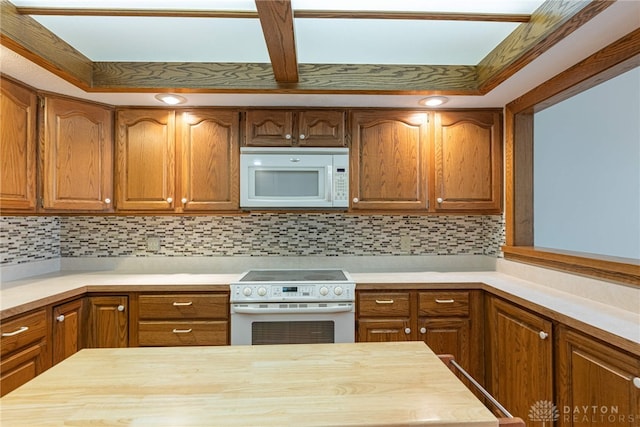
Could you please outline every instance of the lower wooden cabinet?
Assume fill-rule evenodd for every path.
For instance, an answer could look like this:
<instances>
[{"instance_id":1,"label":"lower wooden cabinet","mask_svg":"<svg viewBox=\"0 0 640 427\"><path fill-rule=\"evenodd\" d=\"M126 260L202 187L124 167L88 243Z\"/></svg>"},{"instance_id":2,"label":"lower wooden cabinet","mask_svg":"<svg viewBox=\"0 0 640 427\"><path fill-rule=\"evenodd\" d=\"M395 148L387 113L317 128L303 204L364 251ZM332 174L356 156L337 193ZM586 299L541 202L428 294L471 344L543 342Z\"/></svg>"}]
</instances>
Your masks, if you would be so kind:
<instances>
[{"instance_id":1,"label":"lower wooden cabinet","mask_svg":"<svg viewBox=\"0 0 640 427\"><path fill-rule=\"evenodd\" d=\"M74 354L82 348L84 344L82 335L83 325L83 299L79 299L57 306L53 307L53 315L52 338L53 347L52 356L54 365Z\"/></svg>"},{"instance_id":2,"label":"lower wooden cabinet","mask_svg":"<svg viewBox=\"0 0 640 427\"><path fill-rule=\"evenodd\" d=\"M412 333L411 292L358 292L357 305L357 340L361 342L379 342L416 340Z\"/></svg>"},{"instance_id":3,"label":"lower wooden cabinet","mask_svg":"<svg viewBox=\"0 0 640 427\"><path fill-rule=\"evenodd\" d=\"M559 417L557 426L582 426L601 425L621 427L640 426L640 357L636 357L561 325L559 328L556 377L557 387L557 406Z\"/></svg>"},{"instance_id":4,"label":"lower wooden cabinet","mask_svg":"<svg viewBox=\"0 0 640 427\"><path fill-rule=\"evenodd\" d=\"M1 333L0 344L0 396L3 396L42 373L51 366L51 359L48 346L50 334L49 334L46 309L36 311L26 314L2 323L0 329Z\"/></svg>"},{"instance_id":5,"label":"lower wooden cabinet","mask_svg":"<svg viewBox=\"0 0 640 427\"><path fill-rule=\"evenodd\" d=\"M529 412L536 405L547 402L553 402L553 341L551 321L496 297L490 297L487 304L485 356L486 360L487 385L490 392L513 416L528 419Z\"/></svg>"},{"instance_id":6,"label":"lower wooden cabinet","mask_svg":"<svg viewBox=\"0 0 640 427\"><path fill-rule=\"evenodd\" d=\"M225 292L218 293L182 293L160 294L143 294L138 296L137 305L137 330L132 339L132 345L147 346L178 346L201 345L229 345L229 295Z\"/></svg>"},{"instance_id":7,"label":"lower wooden cabinet","mask_svg":"<svg viewBox=\"0 0 640 427\"><path fill-rule=\"evenodd\" d=\"M87 316L86 347L91 348L109 348L128 347L129 343L128 311L128 296L91 296L87 298Z\"/></svg>"}]
</instances>

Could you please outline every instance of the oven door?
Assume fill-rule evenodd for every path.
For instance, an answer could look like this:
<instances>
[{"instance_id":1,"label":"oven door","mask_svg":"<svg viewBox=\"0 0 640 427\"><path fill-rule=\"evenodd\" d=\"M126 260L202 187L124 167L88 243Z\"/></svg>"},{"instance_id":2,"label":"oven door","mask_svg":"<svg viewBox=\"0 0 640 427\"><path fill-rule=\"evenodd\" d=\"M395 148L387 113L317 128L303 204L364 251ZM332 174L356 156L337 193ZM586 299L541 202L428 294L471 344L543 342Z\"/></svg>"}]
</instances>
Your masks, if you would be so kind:
<instances>
[{"instance_id":1,"label":"oven door","mask_svg":"<svg viewBox=\"0 0 640 427\"><path fill-rule=\"evenodd\" d=\"M354 342L355 336L355 315L354 304L349 301L339 303L270 303L266 304L256 303L239 303L231 305L231 345L297 344L320 343L347 343Z\"/></svg>"}]
</instances>

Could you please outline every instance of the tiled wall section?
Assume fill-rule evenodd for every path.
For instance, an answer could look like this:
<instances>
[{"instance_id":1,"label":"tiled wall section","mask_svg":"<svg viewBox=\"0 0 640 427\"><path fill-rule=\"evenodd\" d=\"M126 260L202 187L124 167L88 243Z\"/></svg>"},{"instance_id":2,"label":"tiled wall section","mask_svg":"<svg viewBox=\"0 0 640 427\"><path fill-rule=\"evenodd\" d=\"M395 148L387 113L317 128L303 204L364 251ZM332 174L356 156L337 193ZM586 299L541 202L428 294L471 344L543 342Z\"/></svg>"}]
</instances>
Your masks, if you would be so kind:
<instances>
[{"instance_id":1,"label":"tiled wall section","mask_svg":"<svg viewBox=\"0 0 640 427\"><path fill-rule=\"evenodd\" d=\"M60 241L61 222L59 217L31 217L0 217L0 265L6 265L19 264L34 261L39 261L59 258L61 254Z\"/></svg>"},{"instance_id":2,"label":"tiled wall section","mask_svg":"<svg viewBox=\"0 0 640 427\"><path fill-rule=\"evenodd\" d=\"M332 256L347 255L488 255L499 256L499 249L504 237L504 223L501 216L424 216L320 214L277 214L262 213L243 216L132 216L12 218L2 217L3 264L11 264L58 256L68 257L169 256L291 256L320 255ZM147 251L147 240L150 236L160 239L160 251ZM53 240L48 248L39 240L38 235ZM60 237L58 246L54 237L57 232ZM5 239L12 242L5 245Z\"/></svg>"}]
</instances>

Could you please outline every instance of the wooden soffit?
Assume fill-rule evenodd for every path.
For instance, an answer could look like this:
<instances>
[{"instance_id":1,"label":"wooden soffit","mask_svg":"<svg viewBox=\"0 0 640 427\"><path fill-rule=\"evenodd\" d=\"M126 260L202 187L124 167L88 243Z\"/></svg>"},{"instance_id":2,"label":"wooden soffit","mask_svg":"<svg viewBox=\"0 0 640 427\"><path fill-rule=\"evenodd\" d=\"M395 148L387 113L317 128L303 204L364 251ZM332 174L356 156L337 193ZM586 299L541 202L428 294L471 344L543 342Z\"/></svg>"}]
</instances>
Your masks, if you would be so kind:
<instances>
[{"instance_id":1,"label":"wooden soffit","mask_svg":"<svg viewBox=\"0 0 640 427\"><path fill-rule=\"evenodd\" d=\"M258 13L249 13L261 21L271 63L137 62L93 62L30 17L28 13L77 14L146 16L144 11L119 11L62 9L58 8L32 10L25 8L20 10L7 0L0 0L0 43L87 92L150 92L177 88L185 92L387 94L416 94L437 92L452 95L481 95L487 93L569 34L611 5L613 1L594 0L581 2L549 0L530 16L514 16L406 13L384 14L349 12L305 11L303 15L294 14L289 0L256 0ZM521 22L515 31L476 65L313 64L299 64L296 59L295 36L292 23L294 17L371 19L373 15L380 19L422 19L485 20ZM155 16L199 16L217 13L202 11L154 11ZM219 12L228 17L248 17L247 13Z\"/></svg>"}]
</instances>

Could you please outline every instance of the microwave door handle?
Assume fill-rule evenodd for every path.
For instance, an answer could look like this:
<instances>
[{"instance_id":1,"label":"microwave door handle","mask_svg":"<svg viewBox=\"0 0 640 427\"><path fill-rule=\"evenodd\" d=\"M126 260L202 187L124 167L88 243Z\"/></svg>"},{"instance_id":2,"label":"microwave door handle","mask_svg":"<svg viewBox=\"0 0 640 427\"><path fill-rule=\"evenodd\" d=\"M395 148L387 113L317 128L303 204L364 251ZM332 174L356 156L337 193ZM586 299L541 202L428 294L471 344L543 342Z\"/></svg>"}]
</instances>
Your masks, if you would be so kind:
<instances>
[{"instance_id":1,"label":"microwave door handle","mask_svg":"<svg viewBox=\"0 0 640 427\"><path fill-rule=\"evenodd\" d=\"M332 202L333 182L333 166L328 164L327 169L325 191L325 198L327 202Z\"/></svg>"}]
</instances>

